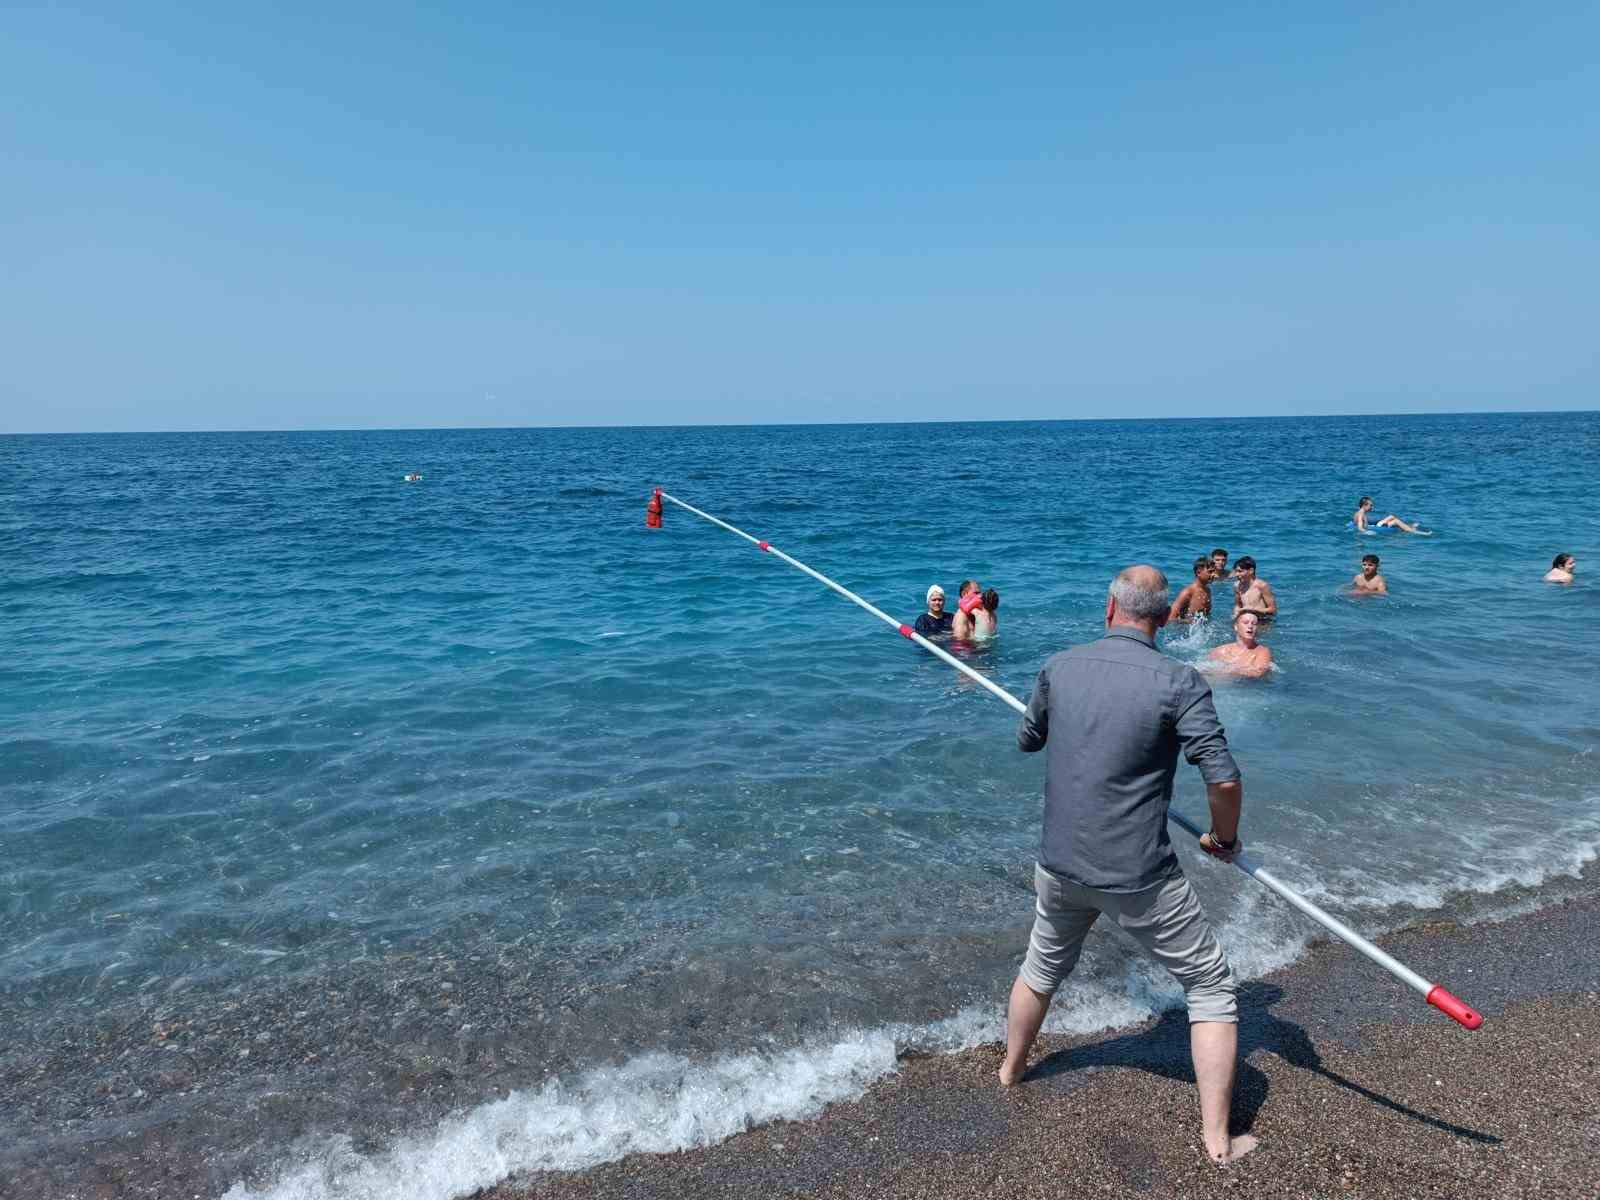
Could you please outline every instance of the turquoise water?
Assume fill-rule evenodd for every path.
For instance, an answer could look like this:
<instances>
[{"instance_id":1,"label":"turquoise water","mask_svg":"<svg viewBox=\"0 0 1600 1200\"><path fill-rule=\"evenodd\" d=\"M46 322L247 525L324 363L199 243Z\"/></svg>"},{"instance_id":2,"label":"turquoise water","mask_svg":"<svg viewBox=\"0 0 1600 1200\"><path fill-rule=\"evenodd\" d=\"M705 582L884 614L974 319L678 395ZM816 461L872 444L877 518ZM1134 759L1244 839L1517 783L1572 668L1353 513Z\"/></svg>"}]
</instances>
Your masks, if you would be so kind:
<instances>
[{"instance_id":1,"label":"turquoise water","mask_svg":"<svg viewBox=\"0 0 1600 1200\"><path fill-rule=\"evenodd\" d=\"M50 1050L89 1024L112 1033L235 1011L288 1012L317 1057L199 1074L183 1089L70 1054L0 1132L64 1162L106 1156L119 1120L175 1127L274 1094L251 1139L217 1137L204 1180L260 1189L303 1162L302 1195L352 1194L315 1139L352 1132L379 1179L385 1138L409 1133L444 1165L456 1144L441 1117L502 1094L525 1096L515 1166L576 1166L611 1155L651 1122L673 1123L691 1076L733 1125L761 1111L721 1073L731 1055L807 1076L785 1113L815 1102L817 1065L863 1045L827 1086L872 1075L896 1044L958 1045L989 1033L1023 944L1043 763L1013 749L1014 715L986 693L792 568L678 509L646 531L642 507L655 484L743 527L910 621L928 584L973 576L1001 590L1000 637L968 661L1022 698L1050 652L1097 634L1108 579L1122 564L1147 559L1184 583L1192 557L1218 546L1253 555L1278 593L1282 617L1265 635L1280 668L1262 683L1218 683L1217 704L1246 777L1245 837L1263 864L1360 927L1376 930L1529 886L1555 890L1600 848L1600 695L1592 676L1600 415L1571 414L1231 421L29 437L0 438L0 607L9 636L0 685L0 1003L26 1048ZM1311 930L1238 874L1190 859L1191 874L1244 974L1293 959ZM1174 1000L1110 937L1096 939L1054 1019L1067 1028L1114 1026ZM404 1044L462 1056L448 1088L425 1100L360 1082ZM1362 493L1438 536L1362 538L1343 527ZM1368 550L1381 554L1391 596L1357 601L1339 594ZM1164 638L1168 652L1198 663L1224 631L1204 626ZM374 1023L372 996L396 996L401 979L430 991ZM1575 587L1539 582L1557 550L1580 558ZM611 1134L595 1114L625 1095L645 1105ZM1177 804L1199 813L1199 779L1184 769Z\"/></svg>"}]
</instances>

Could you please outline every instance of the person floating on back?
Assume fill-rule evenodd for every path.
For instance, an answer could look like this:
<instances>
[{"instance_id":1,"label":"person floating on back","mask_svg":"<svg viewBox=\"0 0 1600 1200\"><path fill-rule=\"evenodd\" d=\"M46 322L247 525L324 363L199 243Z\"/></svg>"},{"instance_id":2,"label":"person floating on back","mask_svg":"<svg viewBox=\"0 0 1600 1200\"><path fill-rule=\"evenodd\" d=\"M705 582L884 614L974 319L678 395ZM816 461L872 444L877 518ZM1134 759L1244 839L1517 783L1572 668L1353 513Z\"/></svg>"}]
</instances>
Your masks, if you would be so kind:
<instances>
[{"instance_id":1,"label":"person floating on back","mask_svg":"<svg viewBox=\"0 0 1600 1200\"><path fill-rule=\"evenodd\" d=\"M1253 610L1261 620L1270 620L1276 617L1278 608L1274 591L1266 581L1257 577L1255 560L1249 555L1239 557L1235 566L1235 599L1233 611L1234 617L1246 610Z\"/></svg>"},{"instance_id":2,"label":"person floating on back","mask_svg":"<svg viewBox=\"0 0 1600 1200\"><path fill-rule=\"evenodd\" d=\"M1353 577L1351 588L1357 593L1366 594L1387 595L1387 587L1385 579L1378 571L1380 560L1376 554L1367 554L1362 557L1362 571Z\"/></svg>"},{"instance_id":3,"label":"person floating on back","mask_svg":"<svg viewBox=\"0 0 1600 1200\"><path fill-rule=\"evenodd\" d=\"M1369 496L1362 496L1359 501L1357 509L1352 517L1351 523L1358 532L1369 533L1381 528L1396 528L1405 532L1425 536L1433 536L1430 531L1422 530L1416 525L1405 521L1391 513L1379 520L1373 521L1371 515L1373 502Z\"/></svg>"},{"instance_id":4,"label":"person floating on back","mask_svg":"<svg viewBox=\"0 0 1600 1200\"><path fill-rule=\"evenodd\" d=\"M1233 622L1237 641L1213 648L1208 657L1208 667L1221 673L1248 678L1258 678L1267 674L1272 669L1272 655L1270 649L1256 640L1261 619L1254 610L1246 610L1236 615Z\"/></svg>"},{"instance_id":5,"label":"person floating on back","mask_svg":"<svg viewBox=\"0 0 1600 1200\"><path fill-rule=\"evenodd\" d=\"M1209 557L1197 557L1193 564L1194 579L1182 589L1174 600L1167 618L1169 623L1186 623L1196 619L1209 617L1212 601L1209 584L1213 577L1214 561Z\"/></svg>"},{"instance_id":6,"label":"person floating on back","mask_svg":"<svg viewBox=\"0 0 1600 1200\"><path fill-rule=\"evenodd\" d=\"M1109 588L1103 638L1053 655L1042 667L1017 732L1017 744L1024 753L1046 749L1044 829L1035 874L1035 919L1026 956L1010 994L1005 1058L997 1074L1003 1088L1022 1082L1031 1050L1055 993L1073 969L1091 926L1104 914L1163 965L1184 988L1206 1154L1218 1166L1240 1159L1257 1144L1253 1135L1229 1136L1229 1117L1237 1055L1237 986L1234 974L1172 847L1166 823L1179 751L1199 769L1207 789L1212 828L1199 843L1208 854L1229 862L1237 852L1243 786L1206 682L1196 669L1157 651L1154 638L1170 610L1168 580L1154 566L1136 565L1120 571Z\"/></svg>"},{"instance_id":7,"label":"person floating on back","mask_svg":"<svg viewBox=\"0 0 1600 1200\"><path fill-rule=\"evenodd\" d=\"M952 628L952 615L945 611L945 591L939 584L933 584L927 590L925 600L927 611L916 619L914 626L916 632L926 637L930 637L950 633Z\"/></svg>"},{"instance_id":8,"label":"person floating on back","mask_svg":"<svg viewBox=\"0 0 1600 1200\"><path fill-rule=\"evenodd\" d=\"M1552 567L1543 578L1547 582L1563 584L1572 584L1574 580L1574 570L1577 562L1576 557L1569 553L1562 553L1555 556Z\"/></svg>"}]
</instances>

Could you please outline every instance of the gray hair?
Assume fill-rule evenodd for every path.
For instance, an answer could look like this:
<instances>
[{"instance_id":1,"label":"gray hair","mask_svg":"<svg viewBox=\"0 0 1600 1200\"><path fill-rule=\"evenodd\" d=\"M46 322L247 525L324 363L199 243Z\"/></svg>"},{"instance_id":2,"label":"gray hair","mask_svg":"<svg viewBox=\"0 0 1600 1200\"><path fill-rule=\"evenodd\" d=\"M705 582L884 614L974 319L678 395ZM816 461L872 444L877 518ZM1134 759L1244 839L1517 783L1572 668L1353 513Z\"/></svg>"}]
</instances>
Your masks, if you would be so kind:
<instances>
[{"instance_id":1,"label":"gray hair","mask_svg":"<svg viewBox=\"0 0 1600 1200\"><path fill-rule=\"evenodd\" d=\"M1139 564L1128 567L1119 572L1110 585L1109 595L1116 603L1119 612L1126 617L1141 621L1155 621L1166 615L1170 606L1169 584L1164 574L1152 566Z\"/></svg>"}]
</instances>

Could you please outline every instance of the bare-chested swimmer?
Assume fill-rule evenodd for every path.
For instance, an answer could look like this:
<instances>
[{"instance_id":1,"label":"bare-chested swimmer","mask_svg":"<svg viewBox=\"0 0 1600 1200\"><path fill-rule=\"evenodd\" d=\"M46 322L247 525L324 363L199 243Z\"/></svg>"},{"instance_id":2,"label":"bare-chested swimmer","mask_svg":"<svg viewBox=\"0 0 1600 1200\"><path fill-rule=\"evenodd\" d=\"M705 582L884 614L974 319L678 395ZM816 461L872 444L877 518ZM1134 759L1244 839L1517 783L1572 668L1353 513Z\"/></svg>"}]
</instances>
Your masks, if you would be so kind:
<instances>
[{"instance_id":1,"label":"bare-chested swimmer","mask_svg":"<svg viewBox=\"0 0 1600 1200\"><path fill-rule=\"evenodd\" d=\"M1268 673L1273 662L1270 649L1256 640L1261 616L1253 610L1245 610L1235 615L1234 626L1237 638L1235 642L1213 648L1207 661L1215 671L1246 678L1258 678Z\"/></svg>"},{"instance_id":2,"label":"bare-chested swimmer","mask_svg":"<svg viewBox=\"0 0 1600 1200\"><path fill-rule=\"evenodd\" d=\"M1228 568L1229 554L1227 550L1219 547L1214 549L1210 554L1215 579L1219 580L1228 576Z\"/></svg>"},{"instance_id":3,"label":"bare-chested swimmer","mask_svg":"<svg viewBox=\"0 0 1600 1200\"><path fill-rule=\"evenodd\" d=\"M1354 592L1364 594L1387 595L1387 587L1385 579L1379 572L1380 558L1374 554L1367 554L1361 559L1362 571L1353 577L1351 586Z\"/></svg>"},{"instance_id":4,"label":"bare-chested swimmer","mask_svg":"<svg viewBox=\"0 0 1600 1200\"><path fill-rule=\"evenodd\" d=\"M1377 528L1384 527L1397 528L1405 532L1425 536L1433 536L1430 531L1422 530L1416 525L1405 521L1392 513L1378 520L1372 520L1372 498L1363 495L1359 500L1357 509L1352 517L1352 523L1359 532L1368 533Z\"/></svg>"},{"instance_id":5,"label":"bare-chested swimmer","mask_svg":"<svg viewBox=\"0 0 1600 1200\"><path fill-rule=\"evenodd\" d=\"M1235 593L1233 614L1235 618L1242 612L1248 610L1256 612L1261 620L1271 620L1278 615L1278 608L1274 591L1266 581L1257 577L1255 560L1249 555L1239 557L1235 566Z\"/></svg>"},{"instance_id":6,"label":"bare-chested swimmer","mask_svg":"<svg viewBox=\"0 0 1600 1200\"><path fill-rule=\"evenodd\" d=\"M1213 565L1211 557L1198 557L1193 562L1194 579L1179 592L1169 610L1168 623L1186 623L1198 618L1209 617L1212 605L1209 583L1213 577Z\"/></svg>"},{"instance_id":7,"label":"bare-chested swimmer","mask_svg":"<svg viewBox=\"0 0 1600 1200\"><path fill-rule=\"evenodd\" d=\"M1543 578L1546 582L1565 584L1572 584L1574 580L1574 571L1577 561L1574 555L1567 553L1561 553L1554 558L1552 567Z\"/></svg>"}]
</instances>

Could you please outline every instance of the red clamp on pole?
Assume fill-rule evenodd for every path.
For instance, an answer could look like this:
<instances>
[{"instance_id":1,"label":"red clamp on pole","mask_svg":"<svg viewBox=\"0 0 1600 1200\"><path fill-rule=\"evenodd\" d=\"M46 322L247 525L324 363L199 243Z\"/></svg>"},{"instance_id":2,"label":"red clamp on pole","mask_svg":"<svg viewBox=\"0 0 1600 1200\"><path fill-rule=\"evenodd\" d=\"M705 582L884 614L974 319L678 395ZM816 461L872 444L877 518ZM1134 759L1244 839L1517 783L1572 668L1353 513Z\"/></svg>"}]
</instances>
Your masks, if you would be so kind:
<instances>
[{"instance_id":1,"label":"red clamp on pole","mask_svg":"<svg viewBox=\"0 0 1600 1200\"><path fill-rule=\"evenodd\" d=\"M1435 985L1428 993L1426 998L1428 1003L1437 1008L1469 1030L1476 1030L1483 1024L1483 1016L1440 985Z\"/></svg>"},{"instance_id":2,"label":"red clamp on pole","mask_svg":"<svg viewBox=\"0 0 1600 1200\"><path fill-rule=\"evenodd\" d=\"M898 632L905 638L910 639L914 636L913 628L906 624L902 623L898 627Z\"/></svg>"},{"instance_id":3,"label":"red clamp on pole","mask_svg":"<svg viewBox=\"0 0 1600 1200\"><path fill-rule=\"evenodd\" d=\"M770 551L770 542L763 540L758 542L758 548L762 551Z\"/></svg>"}]
</instances>

